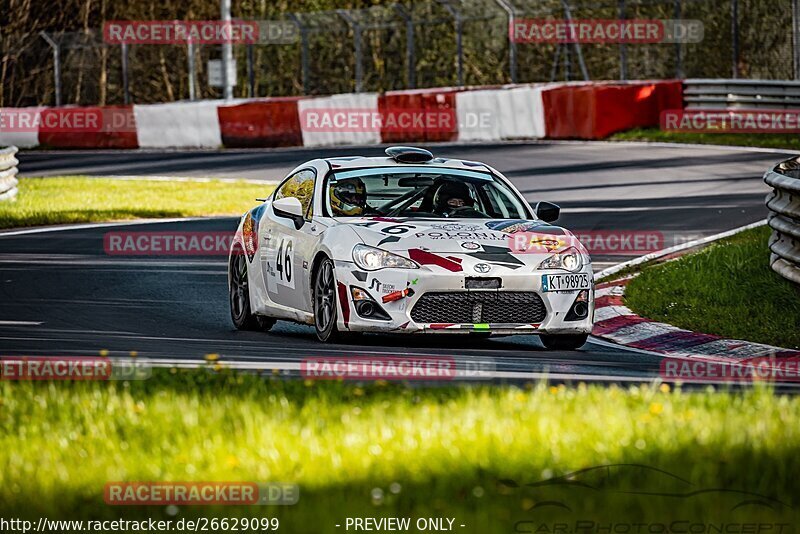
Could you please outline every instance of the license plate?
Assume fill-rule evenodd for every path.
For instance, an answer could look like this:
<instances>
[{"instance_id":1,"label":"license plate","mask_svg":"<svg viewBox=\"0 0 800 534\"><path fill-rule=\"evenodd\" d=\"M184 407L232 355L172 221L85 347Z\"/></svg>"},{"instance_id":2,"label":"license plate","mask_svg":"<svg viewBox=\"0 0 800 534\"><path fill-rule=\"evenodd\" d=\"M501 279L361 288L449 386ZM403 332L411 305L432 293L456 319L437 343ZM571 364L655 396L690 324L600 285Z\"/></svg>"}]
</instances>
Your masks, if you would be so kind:
<instances>
[{"instance_id":1,"label":"license plate","mask_svg":"<svg viewBox=\"0 0 800 534\"><path fill-rule=\"evenodd\" d=\"M584 289L590 289L590 281L588 273L580 273L576 274L550 274L542 275L542 292L567 291L572 291Z\"/></svg>"}]
</instances>

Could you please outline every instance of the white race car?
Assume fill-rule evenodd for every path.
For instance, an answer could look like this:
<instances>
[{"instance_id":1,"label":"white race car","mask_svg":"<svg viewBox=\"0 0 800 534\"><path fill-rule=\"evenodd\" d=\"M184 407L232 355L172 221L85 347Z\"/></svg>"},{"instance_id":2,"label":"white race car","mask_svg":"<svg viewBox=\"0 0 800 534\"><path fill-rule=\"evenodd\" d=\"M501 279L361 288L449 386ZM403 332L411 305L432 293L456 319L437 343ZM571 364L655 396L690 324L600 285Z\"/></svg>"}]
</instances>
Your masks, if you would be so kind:
<instances>
[{"instance_id":1,"label":"white race car","mask_svg":"<svg viewBox=\"0 0 800 534\"><path fill-rule=\"evenodd\" d=\"M409 147L387 148L387 157L343 157L311 160L295 168L263 203L244 214L235 235L229 257L230 314L237 329L269 330L278 319L314 325L319 340L328 342L359 332L427 333L475 333L489 335L537 334L547 348L576 349L584 344L592 328L594 309L593 273L588 252L568 230L549 224L559 218L559 206L541 201L532 209L510 182L496 170L482 163L435 157L427 150Z\"/></svg>"}]
</instances>

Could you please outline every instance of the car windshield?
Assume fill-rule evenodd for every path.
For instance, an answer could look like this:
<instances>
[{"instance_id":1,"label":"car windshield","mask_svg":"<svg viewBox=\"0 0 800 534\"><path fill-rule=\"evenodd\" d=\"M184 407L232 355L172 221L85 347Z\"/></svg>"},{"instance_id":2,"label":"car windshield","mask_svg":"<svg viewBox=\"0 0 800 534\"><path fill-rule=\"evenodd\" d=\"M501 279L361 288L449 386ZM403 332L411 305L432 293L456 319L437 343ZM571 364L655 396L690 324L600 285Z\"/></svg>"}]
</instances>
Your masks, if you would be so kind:
<instances>
[{"instance_id":1,"label":"car windshield","mask_svg":"<svg viewBox=\"0 0 800 534\"><path fill-rule=\"evenodd\" d=\"M456 169L421 167L388 167L351 170L336 172L329 176L326 186L328 212L335 217L385 216L419 218L478 218L491 219L528 218L528 213L525 206L516 193L489 173Z\"/></svg>"}]
</instances>

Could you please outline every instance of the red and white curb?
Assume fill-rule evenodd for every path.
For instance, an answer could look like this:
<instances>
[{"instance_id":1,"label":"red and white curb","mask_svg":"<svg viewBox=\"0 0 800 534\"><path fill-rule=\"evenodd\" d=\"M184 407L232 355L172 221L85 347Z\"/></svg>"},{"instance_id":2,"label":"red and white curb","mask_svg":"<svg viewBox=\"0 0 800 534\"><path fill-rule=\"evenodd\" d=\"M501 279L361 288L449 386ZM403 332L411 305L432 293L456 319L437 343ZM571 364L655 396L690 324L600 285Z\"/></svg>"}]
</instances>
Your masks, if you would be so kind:
<instances>
[{"instance_id":1,"label":"red and white curb","mask_svg":"<svg viewBox=\"0 0 800 534\"><path fill-rule=\"evenodd\" d=\"M595 323L592 335L624 346L657 353L676 358L699 358L725 361L769 357L791 357L800 358L800 351L740 340L728 339L720 336L695 332L641 317L624 305L625 288L635 275L616 280L597 284L595 290ZM613 274L633 265L638 265L650 260L669 257L697 246L709 243L764 224L764 221L660 251L616 266L597 274L597 278Z\"/></svg>"}]
</instances>

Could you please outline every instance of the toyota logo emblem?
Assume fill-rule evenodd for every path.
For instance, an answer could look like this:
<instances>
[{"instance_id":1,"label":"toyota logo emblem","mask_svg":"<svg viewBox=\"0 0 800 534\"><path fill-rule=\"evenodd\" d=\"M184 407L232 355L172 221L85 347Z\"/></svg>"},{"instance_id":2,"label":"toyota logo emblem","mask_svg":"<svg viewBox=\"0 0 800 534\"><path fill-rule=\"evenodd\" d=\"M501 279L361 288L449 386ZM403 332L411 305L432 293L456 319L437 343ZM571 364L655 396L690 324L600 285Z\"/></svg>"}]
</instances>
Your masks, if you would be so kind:
<instances>
[{"instance_id":1,"label":"toyota logo emblem","mask_svg":"<svg viewBox=\"0 0 800 534\"><path fill-rule=\"evenodd\" d=\"M487 273L491 270L491 266L489 264L485 263L479 263L474 266L474 270L479 273Z\"/></svg>"}]
</instances>

